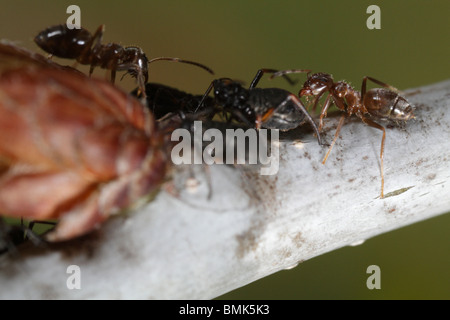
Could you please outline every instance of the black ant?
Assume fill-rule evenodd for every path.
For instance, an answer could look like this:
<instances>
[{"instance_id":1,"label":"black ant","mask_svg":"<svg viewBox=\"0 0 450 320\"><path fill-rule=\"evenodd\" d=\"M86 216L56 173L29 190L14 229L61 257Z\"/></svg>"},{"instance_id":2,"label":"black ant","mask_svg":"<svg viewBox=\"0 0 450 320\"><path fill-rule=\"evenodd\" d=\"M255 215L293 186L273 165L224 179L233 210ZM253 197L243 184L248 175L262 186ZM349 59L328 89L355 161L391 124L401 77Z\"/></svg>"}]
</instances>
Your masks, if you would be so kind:
<instances>
[{"instance_id":1,"label":"black ant","mask_svg":"<svg viewBox=\"0 0 450 320\"><path fill-rule=\"evenodd\" d=\"M243 88L241 84L228 78L222 78L214 80L207 89L197 109L201 109L204 101L214 87L214 95L216 104L222 106L223 110L231 114L237 120L257 128L278 129L284 131L293 129L301 125L306 119L312 126L317 136L319 145L323 145L318 128L316 124L298 97L284 89L276 88L255 88L264 73L274 73L278 70L270 69L260 69L252 81L248 90Z\"/></svg>"},{"instance_id":2,"label":"black ant","mask_svg":"<svg viewBox=\"0 0 450 320\"><path fill-rule=\"evenodd\" d=\"M2 217L0 217L0 255L7 252L12 250L19 244L25 241L24 231L22 227L17 226L13 226L6 223Z\"/></svg>"},{"instance_id":3,"label":"black ant","mask_svg":"<svg viewBox=\"0 0 450 320\"><path fill-rule=\"evenodd\" d=\"M27 227L22 218L20 225L13 225L8 223L0 216L0 255L9 252L15 253L16 247L30 240L35 246L41 246L45 244L45 240L38 235L32 231L33 227L35 223L54 225L54 222L42 221L30 221Z\"/></svg>"},{"instance_id":4,"label":"black ant","mask_svg":"<svg viewBox=\"0 0 450 320\"><path fill-rule=\"evenodd\" d=\"M90 65L89 76L93 73L94 68L98 66L105 69L111 70L111 83L115 82L116 71L124 71L136 78L140 89L145 99L145 84L148 80L148 64L157 61L163 60L179 62L195 65L204 69L213 74L211 69L199 63L172 57L160 57L149 60L141 48L134 46L124 47L115 43L102 44L101 41L105 29L105 25L99 26L94 35L84 28L75 28L71 29L65 24L50 27L40 32L34 39L35 43L42 49L50 54L61 58L74 59L78 62L84 65Z\"/></svg>"},{"instance_id":5,"label":"black ant","mask_svg":"<svg viewBox=\"0 0 450 320\"><path fill-rule=\"evenodd\" d=\"M319 129L321 132L323 125L323 119L327 114L327 110L333 102L338 109L345 112L341 117L335 133L334 139L323 161L325 163L338 136L346 116L356 115L366 124L383 132L381 143L380 159L381 181L381 198L384 198L384 177L383 158L386 132L384 127L366 116L381 120L406 121L414 117L412 106L406 99L399 94L397 89L388 84L367 76L363 78L362 83L361 92L356 91L351 85L344 81L334 82L333 78L330 74L324 73L319 73L309 74L310 70L285 70L273 74L272 77L280 76L292 73L300 73L308 72L308 78L299 92L299 97L308 96L315 97L313 104L314 111L320 98L328 91L328 94L321 110L319 124ZM384 88L374 88L367 91L366 86L368 79Z\"/></svg>"}]
</instances>

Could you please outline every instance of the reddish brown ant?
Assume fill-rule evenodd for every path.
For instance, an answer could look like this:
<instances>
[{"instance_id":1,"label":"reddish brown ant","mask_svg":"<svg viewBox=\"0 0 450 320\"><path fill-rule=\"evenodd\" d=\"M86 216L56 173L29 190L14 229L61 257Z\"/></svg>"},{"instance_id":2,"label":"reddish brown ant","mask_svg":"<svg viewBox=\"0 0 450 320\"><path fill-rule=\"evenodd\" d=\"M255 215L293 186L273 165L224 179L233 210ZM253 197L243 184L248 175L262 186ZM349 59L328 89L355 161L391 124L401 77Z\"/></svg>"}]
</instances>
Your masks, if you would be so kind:
<instances>
[{"instance_id":1,"label":"reddish brown ant","mask_svg":"<svg viewBox=\"0 0 450 320\"><path fill-rule=\"evenodd\" d=\"M211 69L199 63L172 57L160 57L149 60L141 48L134 46L124 47L115 43L102 44L101 41L105 29L105 25L99 26L94 35L84 28L76 28L70 29L67 25L63 24L50 27L40 32L34 39L35 43L42 49L50 54L61 58L74 59L79 63L90 66L89 76L96 66L106 69L111 70L111 83L115 82L116 71L124 71L136 78L144 99L145 97L145 85L148 80L148 64L157 61L163 60L179 62L195 65L204 69L213 74Z\"/></svg>"},{"instance_id":2,"label":"reddish brown ant","mask_svg":"<svg viewBox=\"0 0 450 320\"><path fill-rule=\"evenodd\" d=\"M381 181L381 198L384 198L384 175L383 158L386 132L383 126L368 118L369 117L382 120L405 121L414 118L413 109L410 103L403 97L399 94L397 89L388 84L367 76L363 78L362 83L361 92L356 91L351 85L344 81L334 82L333 78L330 74L324 73L315 73L310 76L310 70L293 70L280 71L271 76L274 77L292 73L308 73L308 77L302 88L299 92L299 97L307 96L314 96L313 109L315 109L320 98L328 91L328 94L321 110L319 125L319 131L321 131L323 126L323 119L327 114L327 110L333 102L338 109L345 112L341 117L332 143L322 163L325 164L328 157L338 136L346 116L356 115L366 124L383 132L381 143L380 159ZM366 91L366 86L368 79L384 88L374 88Z\"/></svg>"}]
</instances>

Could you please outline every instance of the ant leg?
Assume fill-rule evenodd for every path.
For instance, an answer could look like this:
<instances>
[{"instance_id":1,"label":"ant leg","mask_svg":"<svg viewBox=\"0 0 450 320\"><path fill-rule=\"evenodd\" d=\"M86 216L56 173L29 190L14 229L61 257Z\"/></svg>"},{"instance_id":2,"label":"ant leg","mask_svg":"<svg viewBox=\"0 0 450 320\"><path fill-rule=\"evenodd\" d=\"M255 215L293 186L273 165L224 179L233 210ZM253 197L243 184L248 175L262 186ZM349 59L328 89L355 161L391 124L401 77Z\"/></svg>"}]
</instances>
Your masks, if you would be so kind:
<instances>
[{"instance_id":1,"label":"ant leg","mask_svg":"<svg viewBox=\"0 0 450 320\"><path fill-rule=\"evenodd\" d=\"M204 101L209 94L212 89L214 85L214 82L211 82L211 83L202 97L200 101L198 106L197 107L194 112L195 113L200 109L201 109L202 104L203 106Z\"/></svg>"},{"instance_id":2,"label":"ant leg","mask_svg":"<svg viewBox=\"0 0 450 320\"><path fill-rule=\"evenodd\" d=\"M395 92L399 93L401 91L396 88L388 84L375 79L371 77L365 76L363 79L362 83L361 92L361 101L363 101L364 96L366 92L366 85L367 79L383 87Z\"/></svg>"},{"instance_id":3,"label":"ant leg","mask_svg":"<svg viewBox=\"0 0 450 320\"><path fill-rule=\"evenodd\" d=\"M264 122L269 118L270 118L275 110L275 108L270 108L265 114L261 116L262 115L258 115L257 114L255 123L256 125L256 129L260 129L263 122Z\"/></svg>"},{"instance_id":4,"label":"ant leg","mask_svg":"<svg viewBox=\"0 0 450 320\"><path fill-rule=\"evenodd\" d=\"M294 95L295 94L291 94L277 107L279 107L285 104L290 100L294 102L300 110L305 116L312 126L317 136L318 141L319 145L324 145L326 144L322 142L319 130L316 124L310 114L309 114L299 98Z\"/></svg>"},{"instance_id":5,"label":"ant leg","mask_svg":"<svg viewBox=\"0 0 450 320\"><path fill-rule=\"evenodd\" d=\"M251 89L255 88L258 83L262 77L264 73L274 73L278 71L279 70L271 69L259 69L256 74L249 87L249 89Z\"/></svg>"},{"instance_id":6,"label":"ant leg","mask_svg":"<svg viewBox=\"0 0 450 320\"><path fill-rule=\"evenodd\" d=\"M329 148L327 153L322 162L322 164L325 164L337 139L339 135L340 130L343 125L345 118L346 115L344 113L341 117L336 130L334 138Z\"/></svg>"},{"instance_id":7,"label":"ant leg","mask_svg":"<svg viewBox=\"0 0 450 320\"><path fill-rule=\"evenodd\" d=\"M104 25L100 25L90 40L82 51L77 59L79 61L88 61L89 56L94 49L100 47L101 45L101 40L105 29L105 25L103 24Z\"/></svg>"},{"instance_id":8,"label":"ant leg","mask_svg":"<svg viewBox=\"0 0 450 320\"><path fill-rule=\"evenodd\" d=\"M383 131L380 154L380 161L381 181L381 193L380 197L384 199L384 168L383 161L384 149L386 132L384 127L373 121L364 117L361 117L361 120L366 124L374 128L376 128L382 131Z\"/></svg>"},{"instance_id":9,"label":"ant leg","mask_svg":"<svg viewBox=\"0 0 450 320\"><path fill-rule=\"evenodd\" d=\"M266 73L274 73L278 71L279 70L271 69L259 69L256 73L255 77L253 79L251 84L250 82L250 86L249 89L251 89L255 88L258 83L261 79L265 72Z\"/></svg>"},{"instance_id":10,"label":"ant leg","mask_svg":"<svg viewBox=\"0 0 450 320\"><path fill-rule=\"evenodd\" d=\"M138 88L142 95L141 98L144 105L147 103L146 99L147 97L145 88L145 83L146 83L144 75L141 71L139 71L136 78L137 78ZM139 95L139 92L138 93Z\"/></svg>"},{"instance_id":11,"label":"ant leg","mask_svg":"<svg viewBox=\"0 0 450 320\"><path fill-rule=\"evenodd\" d=\"M323 91L318 94L319 95L314 96L313 105L314 106L310 109L314 112L315 112L319 103L318 103L320 99L324 93L326 91ZM304 95L301 94L301 90L300 89L299 96L300 98L304 96ZM311 96L306 96L307 103L308 101L309 103L309 99L307 99ZM309 108L311 104L308 103L308 108Z\"/></svg>"},{"instance_id":12,"label":"ant leg","mask_svg":"<svg viewBox=\"0 0 450 320\"><path fill-rule=\"evenodd\" d=\"M278 70L274 69L264 68L263 69L259 69L256 74L249 87L249 89L251 89L255 88L257 84L258 84L264 73L278 73ZM297 83L297 81L294 81L284 74L280 74L289 84L293 85ZM271 79L274 77L272 76L269 78Z\"/></svg>"},{"instance_id":13,"label":"ant leg","mask_svg":"<svg viewBox=\"0 0 450 320\"><path fill-rule=\"evenodd\" d=\"M34 220L29 222L28 227L23 227L24 229L24 234L25 238L31 240L35 246L41 246L45 244L46 242L41 236L37 234L32 230L35 224L44 224L51 225L55 226L57 224L55 222L36 220Z\"/></svg>"},{"instance_id":14,"label":"ant leg","mask_svg":"<svg viewBox=\"0 0 450 320\"><path fill-rule=\"evenodd\" d=\"M35 224L42 224L51 225L55 226L56 224L55 222L47 221L37 220L33 220L29 222L28 226L28 230L32 231L33 228Z\"/></svg>"},{"instance_id":15,"label":"ant leg","mask_svg":"<svg viewBox=\"0 0 450 320\"><path fill-rule=\"evenodd\" d=\"M162 60L166 61L170 61L184 63L194 65L199 67L205 70L211 74L214 75L214 71L208 67L204 65L197 62L186 60L178 58L170 57L156 57L158 58L154 58L148 61L148 64L152 63L156 61L162 61Z\"/></svg>"},{"instance_id":16,"label":"ant leg","mask_svg":"<svg viewBox=\"0 0 450 320\"><path fill-rule=\"evenodd\" d=\"M101 42L103 34L105 30L105 25L103 24L98 27L91 40L90 46L88 46L86 47L90 49L92 48L92 44L94 44L94 47L97 47L101 45Z\"/></svg>"},{"instance_id":17,"label":"ant leg","mask_svg":"<svg viewBox=\"0 0 450 320\"><path fill-rule=\"evenodd\" d=\"M89 76L90 78L95 68L95 66L91 65L90 68L89 72Z\"/></svg>"},{"instance_id":18,"label":"ant leg","mask_svg":"<svg viewBox=\"0 0 450 320\"><path fill-rule=\"evenodd\" d=\"M146 107L143 108L144 118L145 120L144 125L145 131L149 136L152 132L153 124L153 117L151 113L149 108L147 106L146 97L142 97L140 101L141 101L142 105Z\"/></svg>"},{"instance_id":19,"label":"ant leg","mask_svg":"<svg viewBox=\"0 0 450 320\"><path fill-rule=\"evenodd\" d=\"M322 131L323 125L323 118L327 116L327 111L329 107L331 104L331 96L329 93L328 95L323 106L321 110L319 121L319 131ZM313 106L313 110L315 110L316 107L319 99L320 97L323 93L320 93L316 98Z\"/></svg>"},{"instance_id":20,"label":"ant leg","mask_svg":"<svg viewBox=\"0 0 450 320\"><path fill-rule=\"evenodd\" d=\"M255 77L253 79L251 84L250 82L250 86L249 89L253 89L258 83L261 79L264 73L274 73L278 71L279 70L271 69L259 69L256 73Z\"/></svg>"},{"instance_id":21,"label":"ant leg","mask_svg":"<svg viewBox=\"0 0 450 320\"><path fill-rule=\"evenodd\" d=\"M274 72L272 76L270 76L270 79L281 76L286 77L287 74L294 73L307 73L308 76L309 74L312 70L308 69L287 69L289 70L285 70Z\"/></svg>"},{"instance_id":22,"label":"ant leg","mask_svg":"<svg viewBox=\"0 0 450 320\"><path fill-rule=\"evenodd\" d=\"M110 79L112 84L116 83L115 82L116 75L116 71L115 69L111 69L111 77Z\"/></svg>"}]
</instances>

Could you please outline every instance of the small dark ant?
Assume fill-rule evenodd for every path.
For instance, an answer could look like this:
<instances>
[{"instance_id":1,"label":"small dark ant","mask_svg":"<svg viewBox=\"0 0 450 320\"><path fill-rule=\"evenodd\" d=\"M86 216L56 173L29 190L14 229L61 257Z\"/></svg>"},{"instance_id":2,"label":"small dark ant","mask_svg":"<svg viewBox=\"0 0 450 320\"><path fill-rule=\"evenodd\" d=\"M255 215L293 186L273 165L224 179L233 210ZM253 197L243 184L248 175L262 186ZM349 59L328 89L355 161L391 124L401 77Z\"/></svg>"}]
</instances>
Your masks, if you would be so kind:
<instances>
[{"instance_id":1,"label":"small dark ant","mask_svg":"<svg viewBox=\"0 0 450 320\"><path fill-rule=\"evenodd\" d=\"M276 88L255 88L264 73L274 73L278 70L270 69L259 69L250 85L249 89L243 88L241 84L228 78L222 78L214 80L207 89L197 109L201 109L212 88L213 90L216 104L222 107L224 111L228 112L237 120L256 128L278 129L284 131L293 129L301 125L305 120L309 122L316 133L319 145L323 145L319 131L316 124L298 97L284 89Z\"/></svg>"},{"instance_id":2,"label":"small dark ant","mask_svg":"<svg viewBox=\"0 0 450 320\"><path fill-rule=\"evenodd\" d=\"M25 241L24 238L24 231L22 227L16 226L12 226L6 223L3 218L0 217L0 255L9 251L14 250L15 246Z\"/></svg>"},{"instance_id":3,"label":"small dark ant","mask_svg":"<svg viewBox=\"0 0 450 320\"><path fill-rule=\"evenodd\" d=\"M45 240L39 236L39 235L32 231L35 223L53 225L56 223L45 221L30 221L27 227L22 218L20 225L13 225L8 223L0 216L0 255L9 252L15 253L16 247L30 240L35 246L41 246L45 244Z\"/></svg>"},{"instance_id":4,"label":"small dark ant","mask_svg":"<svg viewBox=\"0 0 450 320\"><path fill-rule=\"evenodd\" d=\"M115 43L102 44L101 41L105 29L105 25L99 26L94 35L84 28L75 28L71 29L65 24L50 27L40 32L34 39L35 43L42 49L50 54L61 58L74 59L78 62L84 65L90 65L89 76L93 73L95 67L111 70L111 83L115 82L116 71L125 71L137 79L138 85L145 99L145 84L148 80L148 64L153 62L162 60L178 62L190 64L198 66L213 74L211 69L199 63L172 57L160 57L149 60L141 48L134 46L124 47Z\"/></svg>"},{"instance_id":5,"label":"small dark ant","mask_svg":"<svg viewBox=\"0 0 450 320\"><path fill-rule=\"evenodd\" d=\"M366 124L383 132L381 143L380 159L381 181L381 198L384 198L384 173L383 160L385 140L386 133L385 128L368 117L383 120L392 120L396 122L405 121L414 118L413 109L410 103L403 97L399 94L397 89L390 85L375 79L371 77L365 76L362 81L361 92L356 91L351 85L344 81L334 82L333 78L330 74L324 73L315 73L310 76L310 70L287 70L274 73L271 77L281 76L291 73L308 73L308 78L299 92L299 97L307 96L314 96L313 109L314 111L320 98L328 91L328 94L321 110L319 124L319 129L321 132L323 125L323 119L327 114L327 110L333 102L338 109L345 112L341 117L332 143L323 161L325 163L338 136L346 116L356 115ZM366 86L368 79L384 88L374 88L367 91Z\"/></svg>"}]
</instances>

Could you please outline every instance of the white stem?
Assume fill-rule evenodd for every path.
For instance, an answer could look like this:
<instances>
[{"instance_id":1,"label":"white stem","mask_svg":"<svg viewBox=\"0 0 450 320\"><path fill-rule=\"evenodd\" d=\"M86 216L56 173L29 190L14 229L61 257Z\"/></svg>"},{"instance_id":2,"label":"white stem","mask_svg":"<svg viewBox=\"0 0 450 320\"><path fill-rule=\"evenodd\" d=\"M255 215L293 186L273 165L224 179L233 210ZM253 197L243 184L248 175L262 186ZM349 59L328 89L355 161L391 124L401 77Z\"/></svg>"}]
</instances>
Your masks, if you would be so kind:
<instances>
[{"instance_id":1,"label":"white stem","mask_svg":"<svg viewBox=\"0 0 450 320\"><path fill-rule=\"evenodd\" d=\"M320 147L313 136L297 130L288 135L304 142L297 142L283 135L281 140L279 171L277 175L263 176L256 169L219 165L211 166L212 198L208 201L206 183L201 184L196 193L189 193L190 188L184 188L178 198L164 191L142 209L112 219L91 236L81 240L40 249L28 247L12 257L6 255L0 256L0 298L21 298L94 299L105 298L206 299L213 298L280 270L292 267L300 262L341 247L357 243L385 232L450 211L450 85L448 81L409 91L406 97L415 107L416 119L409 122L404 129L394 128L386 130L386 141L384 157L385 173L385 199L379 199L380 187L379 151L381 140L381 131L368 127L356 118L346 122L326 165L320 164L328 148ZM66 272L69 265L79 265L81 274L81 289L69 290L66 284L71 274ZM329 117L325 120L326 139L331 142L338 119ZM197 173L201 181L205 181L203 173Z\"/></svg>"}]
</instances>

